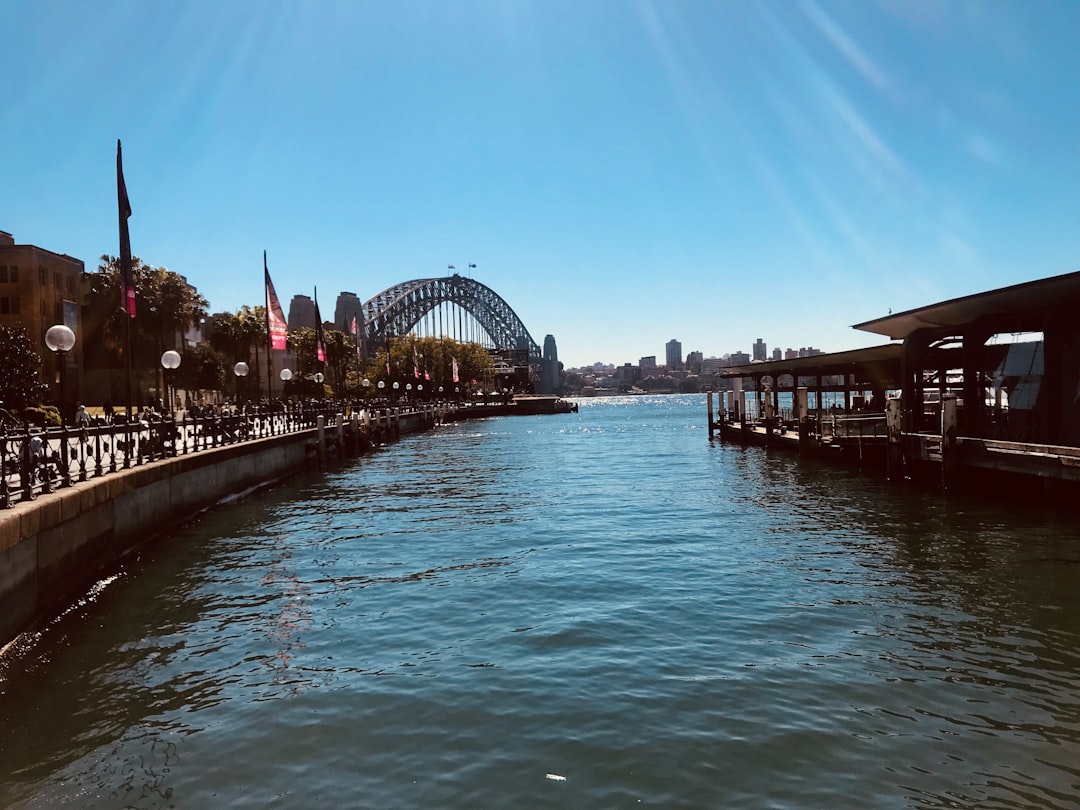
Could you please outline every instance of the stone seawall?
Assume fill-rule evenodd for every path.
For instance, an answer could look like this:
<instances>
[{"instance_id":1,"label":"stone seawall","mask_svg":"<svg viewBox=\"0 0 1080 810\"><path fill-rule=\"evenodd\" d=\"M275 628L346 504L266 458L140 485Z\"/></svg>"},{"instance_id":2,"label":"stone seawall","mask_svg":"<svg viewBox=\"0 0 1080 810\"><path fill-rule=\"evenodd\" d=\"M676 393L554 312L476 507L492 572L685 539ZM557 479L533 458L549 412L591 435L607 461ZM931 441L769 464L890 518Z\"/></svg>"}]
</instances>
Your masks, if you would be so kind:
<instances>
[{"instance_id":1,"label":"stone seawall","mask_svg":"<svg viewBox=\"0 0 1080 810\"><path fill-rule=\"evenodd\" d=\"M218 448L121 471L21 503L0 513L0 646L8 642L40 616L51 615L86 592L103 573L116 566L121 557L163 531L178 524L224 498L279 479L308 466L318 455L318 429L309 430Z\"/></svg>"}]
</instances>

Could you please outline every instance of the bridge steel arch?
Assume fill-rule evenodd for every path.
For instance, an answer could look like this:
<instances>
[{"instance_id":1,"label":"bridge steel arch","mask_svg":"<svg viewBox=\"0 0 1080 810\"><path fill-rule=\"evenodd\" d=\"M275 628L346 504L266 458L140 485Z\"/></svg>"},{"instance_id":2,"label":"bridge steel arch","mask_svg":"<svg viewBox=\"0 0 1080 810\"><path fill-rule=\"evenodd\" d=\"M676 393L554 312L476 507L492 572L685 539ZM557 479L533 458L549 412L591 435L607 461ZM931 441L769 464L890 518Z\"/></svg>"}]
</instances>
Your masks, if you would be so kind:
<instances>
[{"instance_id":1,"label":"bridge steel arch","mask_svg":"<svg viewBox=\"0 0 1080 810\"><path fill-rule=\"evenodd\" d=\"M531 336L521 320L505 300L487 286L472 279L455 274L447 277L420 279L403 282L385 290L363 304L364 334L369 346L386 345L387 339L406 335L426 315L436 307L444 303L454 304L471 314L492 339L497 349L517 349L520 337L526 339L531 362L540 362L542 355L541 348Z\"/></svg>"}]
</instances>

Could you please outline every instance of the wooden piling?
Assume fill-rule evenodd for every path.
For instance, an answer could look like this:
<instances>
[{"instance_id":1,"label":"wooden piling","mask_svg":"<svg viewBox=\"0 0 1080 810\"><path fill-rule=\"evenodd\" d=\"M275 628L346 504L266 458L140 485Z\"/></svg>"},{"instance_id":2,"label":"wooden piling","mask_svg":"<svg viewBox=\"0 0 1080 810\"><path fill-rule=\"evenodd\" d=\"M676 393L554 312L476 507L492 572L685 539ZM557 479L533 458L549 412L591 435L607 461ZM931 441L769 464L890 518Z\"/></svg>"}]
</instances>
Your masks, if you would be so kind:
<instances>
[{"instance_id":1,"label":"wooden piling","mask_svg":"<svg viewBox=\"0 0 1080 810\"><path fill-rule=\"evenodd\" d=\"M796 390L796 396L795 401L798 424L798 436L800 452L806 452L809 445L809 426L808 389L804 386L799 386Z\"/></svg>"},{"instance_id":2,"label":"wooden piling","mask_svg":"<svg viewBox=\"0 0 1080 810\"><path fill-rule=\"evenodd\" d=\"M891 481L901 481L904 476L904 456L902 438L903 417L900 399L892 398L886 401L886 424L888 441L887 450L887 478Z\"/></svg>"},{"instance_id":3,"label":"wooden piling","mask_svg":"<svg viewBox=\"0 0 1080 810\"><path fill-rule=\"evenodd\" d=\"M957 397L955 393L944 393L941 402L941 430L942 482L943 487L947 492L955 481L957 462L956 456L958 443Z\"/></svg>"}]
</instances>

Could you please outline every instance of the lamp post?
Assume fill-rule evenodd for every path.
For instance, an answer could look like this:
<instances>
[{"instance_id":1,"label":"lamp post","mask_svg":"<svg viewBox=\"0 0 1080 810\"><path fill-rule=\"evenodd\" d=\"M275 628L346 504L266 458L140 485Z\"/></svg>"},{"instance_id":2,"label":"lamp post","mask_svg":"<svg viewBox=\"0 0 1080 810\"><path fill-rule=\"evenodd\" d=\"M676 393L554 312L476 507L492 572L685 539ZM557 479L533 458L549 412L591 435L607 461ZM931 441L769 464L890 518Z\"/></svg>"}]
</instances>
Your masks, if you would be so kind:
<instances>
[{"instance_id":1,"label":"lamp post","mask_svg":"<svg viewBox=\"0 0 1080 810\"><path fill-rule=\"evenodd\" d=\"M322 372L317 372L314 376L314 380L317 384L319 388L319 399L324 399L325 391L323 387L323 383L325 378Z\"/></svg>"},{"instance_id":2,"label":"lamp post","mask_svg":"<svg viewBox=\"0 0 1080 810\"><path fill-rule=\"evenodd\" d=\"M363 390L365 404L369 398L371 381L367 378L364 378L361 383Z\"/></svg>"},{"instance_id":3,"label":"lamp post","mask_svg":"<svg viewBox=\"0 0 1080 810\"><path fill-rule=\"evenodd\" d=\"M66 423L65 414L66 401L65 382L65 354L73 348L75 341L75 334L70 328L62 324L57 324L47 330L45 336L45 342L48 349L57 354L58 372L58 409L62 423Z\"/></svg>"},{"instance_id":4,"label":"lamp post","mask_svg":"<svg viewBox=\"0 0 1080 810\"><path fill-rule=\"evenodd\" d=\"M170 416L174 416L174 402L175 398L174 391L170 391L170 373L179 367L181 363L181 355L177 352L173 350L166 350L161 357L161 364L164 370L163 375L165 380L166 394L168 405L168 411Z\"/></svg>"},{"instance_id":5,"label":"lamp post","mask_svg":"<svg viewBox=\"0 0 1080 810\"><path fill-rule=\"evenodd\" d=\"M399 382L395 381L392 386L394 393L394 399L396 404L398 394L399 386Z\"/></svg>"},{"instance_id":6,"label":"lamp post","mask_svg":"<svg viewBox=\"0 0 1080 810\"><path fill-rule=\"evenodd\" d=\"M236 380L236 389L235 404L239 410L240 382L240 378L245 377L249 371L249 367L246 362L240 361L235 364L233 369Z\"/></svg>"},{"instance_id":7,"label":"lamp post","mask_svg":"<svg viewBox=\"0 0 1080 810\"><path fill-rule=\"evenodd\" d=\"M406 391L406 395L405 396L407 402L410 398L410 394L414 386L410 383L407 383L405 387Z\"/></svg>"}]
</instances>

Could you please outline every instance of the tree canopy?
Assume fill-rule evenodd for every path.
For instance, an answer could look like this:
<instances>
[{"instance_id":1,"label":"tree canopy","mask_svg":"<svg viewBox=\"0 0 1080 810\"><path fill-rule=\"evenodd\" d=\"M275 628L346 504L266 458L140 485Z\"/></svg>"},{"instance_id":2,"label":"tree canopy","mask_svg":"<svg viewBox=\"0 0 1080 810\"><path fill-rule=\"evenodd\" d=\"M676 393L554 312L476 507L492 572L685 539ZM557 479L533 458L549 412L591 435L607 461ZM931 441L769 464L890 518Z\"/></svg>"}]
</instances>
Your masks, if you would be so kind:
<instances>
[{"instance_id":1,"label":"tree canopy","mask_svg":"<svg viewBox=\"0 0 1080 810\"><path fill-rule=\"evenodd\" d=\"M39 405L47 394L48 386L41 372L42 364L41 358L34 349L26 330L22 327L0 327L0 401L11 413L17 413L26 407Z\"/></svg>"},{"instance_id":2,"label":"tree canopy","mask_svg":"<svg viewBox=\"0 0 1080 810\"><path fill-rule=\"evenodd\" d=\"M475 381L479 388L490 375L493 364L487 352L481 345L474 343L461 343L446 337L437 338L433 337L418 338L411 335L391 341L389 358L390 374L387 373L387 353L385 348L378 350L365 371L365 375L374 384L381 380L389 384L396 380L400 382L415 382L419 372L419 381L434 392L443 386L448 392L459 386L463 391ZM455 383L452 378L453 360L457 361L459 382Z\"/></svg>"},{"instance_id":3,"label":"tree canopy","mask_svg":"<svg viewBox=\"0 0 1080 810\"><path fill-rule=\"evenodd\" d=\"M153 356L141 358L143 363L151 360L155 366L161 351L173 347L176 335L201 322L206 314L207 301L178 274L161 267L150 266L137 257L131 258L136 294L136 317L130 320L120 305L119 258L103 254L99 268L91 274L85 309L92 333L99 331L101 340L115 355L122 356L127 340L127 330L130 329L132 346L145 347Z\"/></svg>"}]
</instances>

